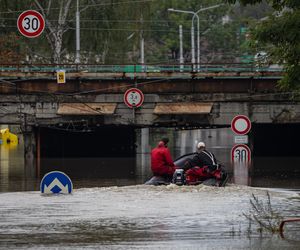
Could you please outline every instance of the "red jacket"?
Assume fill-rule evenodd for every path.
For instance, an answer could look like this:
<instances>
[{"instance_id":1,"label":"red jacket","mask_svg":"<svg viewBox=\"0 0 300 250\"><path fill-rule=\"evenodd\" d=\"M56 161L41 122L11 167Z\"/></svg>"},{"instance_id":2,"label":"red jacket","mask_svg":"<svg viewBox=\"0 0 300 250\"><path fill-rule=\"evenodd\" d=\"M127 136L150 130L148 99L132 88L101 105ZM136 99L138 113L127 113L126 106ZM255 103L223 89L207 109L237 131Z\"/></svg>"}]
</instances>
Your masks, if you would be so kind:
<instances>
[{"instance_id":1,"label":"red jacket","mask_svg":"<svg viewBox=\"0 0 300 250\"><path fill-rule=\"evenodd\" d=\"M160 141L157 147L152 150L151 155L151 168L154 175L173 175L174 169L175 171L175 166L172 159L169 149L166 147L162 141Z\"/></svg>"}]
</instances>

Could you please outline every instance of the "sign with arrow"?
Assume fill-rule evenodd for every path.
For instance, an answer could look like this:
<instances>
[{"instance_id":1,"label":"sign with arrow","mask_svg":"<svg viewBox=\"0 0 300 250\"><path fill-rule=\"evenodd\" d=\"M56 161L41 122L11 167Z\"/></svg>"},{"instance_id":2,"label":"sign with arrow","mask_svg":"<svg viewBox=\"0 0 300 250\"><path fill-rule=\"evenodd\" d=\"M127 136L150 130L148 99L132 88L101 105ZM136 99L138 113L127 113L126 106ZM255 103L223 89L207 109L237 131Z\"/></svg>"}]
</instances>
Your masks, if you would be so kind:
<instances>
[{"instance_id":1,"label":"sign with arrow","mask_svg":"<svg viewBox=\"0 0 300 250\"><path fill-rule=\"evenodd\" d=\"M71 180L65 173L58 171L54 171L47 173L43 178L40 185L40 189L42 194L55 194L57 193L68 194L72 193L73 186Z\"/></svg>"}]
</instances>

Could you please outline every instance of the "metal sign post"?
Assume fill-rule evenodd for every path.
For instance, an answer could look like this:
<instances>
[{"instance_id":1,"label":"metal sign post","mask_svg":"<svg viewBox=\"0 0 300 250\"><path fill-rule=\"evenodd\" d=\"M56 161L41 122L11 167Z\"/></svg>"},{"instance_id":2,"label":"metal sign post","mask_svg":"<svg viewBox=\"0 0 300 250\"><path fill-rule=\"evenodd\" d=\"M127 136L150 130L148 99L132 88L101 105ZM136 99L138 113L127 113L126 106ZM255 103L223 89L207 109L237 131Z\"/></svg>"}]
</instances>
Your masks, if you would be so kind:
<instances>
[{"instance_id":1,"label":"metal sign post","mask_svg":"<svg viewBox=\"0 0 300 250\"><path fill-rule=\"evenodd\" d=\"M234 178L236 184L249 185L250 180L249 175L249 169L251 166L251 152L250 148L246 145L249 142L247 133L251 130L251 121L247 116L243 115L237 115L232 119L231 124L231 130L235 133L234 140L235 144L231 150L231 160L234 172Z\"/></svg>"}]
</instances>

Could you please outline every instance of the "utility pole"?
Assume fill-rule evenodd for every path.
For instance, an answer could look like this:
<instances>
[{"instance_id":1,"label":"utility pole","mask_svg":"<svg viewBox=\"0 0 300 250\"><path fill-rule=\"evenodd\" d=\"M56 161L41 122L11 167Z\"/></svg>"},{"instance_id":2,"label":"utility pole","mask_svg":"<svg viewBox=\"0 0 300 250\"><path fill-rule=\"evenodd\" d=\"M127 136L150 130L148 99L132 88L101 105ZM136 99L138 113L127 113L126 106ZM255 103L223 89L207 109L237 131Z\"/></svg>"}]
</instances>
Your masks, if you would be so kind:
<instances>
[{"instance_id":1,"label":"utility pole","mask_svg":"<svg viewBox=\"0 0 300 250\"><path fill-rule=\"evenodd\" d=\"M140 18L141 24L140 39L140 63L143 65L145 63L144 60L144 45L143 30L143 17L141 14L141 20Z\"/></svg>"},{"instance_id":2,"label":"utility pole","mask_svg":"<svg viewBox=\"0 0 300 250\"><path fill-rule=\"evenodd\" d=\"M183 55L183 38L182 29L182 25L179 25L179 38L180 48L179 52L180 56L179 59L180 67L180 71L182 71L183 67L184 60Z\"/></svg>"},{"instance_id":3,"label":"utility pole","mask_svg":"<svg viewBox=\"0 0 300 250\"><path fill-rule=\"evenodd\" d=\"M79 4L79 0L77 0L77 4L76 17L76 52L75 63L80 63L80 19Z\"/></svg>"},{"instance_id":4,"label":"utility pole","mask_svg":"<svg viewBox=\"0 0 300 250\"><path fill-rule=\"evenodd\" d=\"M143 64L144 64L144 39L141 35L140 46L141 54L140 63Z\"/></svg>"},{"instance_id":5,"label":"utility pole","mask_svg":"<svg viewBox=\"0 0 300 250\"><path fill-rule=\"evenodd\" d=\"M194 25L192 25L191 30L191 54L192 58L191 61L192 65L192 69L194 69L195 59L195 46L194 31Z\"/></svg>"}]
</instances>

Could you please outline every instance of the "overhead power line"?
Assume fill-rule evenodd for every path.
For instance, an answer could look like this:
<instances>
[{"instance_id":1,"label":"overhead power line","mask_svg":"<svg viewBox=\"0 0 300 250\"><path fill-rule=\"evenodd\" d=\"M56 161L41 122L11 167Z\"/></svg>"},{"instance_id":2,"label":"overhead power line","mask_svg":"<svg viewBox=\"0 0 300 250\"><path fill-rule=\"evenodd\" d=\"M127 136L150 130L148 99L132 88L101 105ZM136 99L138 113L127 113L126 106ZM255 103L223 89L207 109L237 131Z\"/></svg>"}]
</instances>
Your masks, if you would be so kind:
<instances>
[{"instance_id":1,"label":"overhead power line","mask_svg":"<svg viewBox=\"0 0 300 250\"><path fill-rule=\"evenodd\" d=\"M133 20L127 19L120 19L116 20L110 19L82 19L81 17L80 22L87 22L85 23L92 22L90 23L97 22L116 23L137 23L141 23L141 21L132 19ZM173 20L161 20L155 19L157 20L143 20L143 23L160 23L165 24L172 23L176 24L180 23L182 24L186 24L190 25L190 20L175 21ZM16 18L8 18L0 17L0 21L15 21L18 19ZM53 22L58 22L58 19L48 19L48 21ZM73 19L68 19L67 22L71 22L72 23L76 21ZM200 21L209 21L206 19L200 19ZM213 21L215 20L210 20Z\"/></svg>"},{"instance_id":2,"label":"overhead power line","mask_svg":"<svg viewBox=\"0 0 300 250\"><path fill-rule=\"evenodd\" d=\"M101 6L117 5L128 4L135 4L139 3L152 2L157 0L130 0L132 1L127 1L117 2L109 3L93 4L81 6L78 7L81 8L86 9L90 7ZM20 13L26 10L24 10L24 9L22 10L13 10L2 12L0 12L0 14ZM58 10L61 8L50 8L50 10ZM76 6L71 6L70 9L76 9Z\"/></svg>"},{"instance_id":3,"label":"overhead power line","mask_svg":"<svg viewBox=\"0 0 300 250\"><path fill-rule=\"evenodd\" d=\"M87 30L96 31L126 31L135 32L139 32L142 30L145 32L162 32L175 33L179 33L175 30L173 31L169 29L167 30L145 29L141 29L123 28L82 28L81 26L80 30L84 30L89 31ZM0 29L7 28L16 28L16 26L11 25L7 25L1 26L0 24ZM67 28L71 30L76 30L76 28L74 27ZM190 31L182 31L185 33L190 33Z\"/></svg>"}]
</instances>

